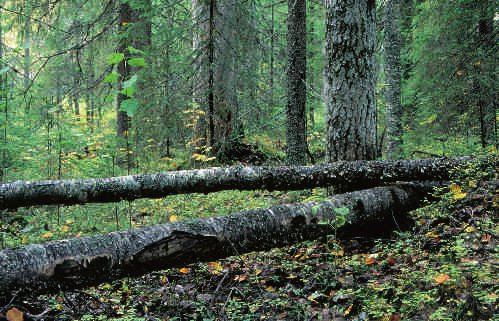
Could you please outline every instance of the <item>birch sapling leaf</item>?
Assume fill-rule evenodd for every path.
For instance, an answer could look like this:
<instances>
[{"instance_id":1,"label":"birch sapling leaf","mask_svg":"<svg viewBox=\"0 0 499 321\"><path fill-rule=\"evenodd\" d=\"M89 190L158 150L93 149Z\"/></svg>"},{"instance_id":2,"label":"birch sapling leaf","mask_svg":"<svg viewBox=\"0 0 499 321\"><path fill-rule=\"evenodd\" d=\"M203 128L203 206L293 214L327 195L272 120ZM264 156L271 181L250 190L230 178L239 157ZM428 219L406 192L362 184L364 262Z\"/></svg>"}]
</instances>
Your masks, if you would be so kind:
<instances>
[{"instance_id":1,"label":"birch sapling leaf","mask_svg":"<svg viewBox=\"0 0 499 321\"><path fill-rule=\"evenodd\" d=\"M130 46L128 46L127 49L130 53L134 53L143 55L147 54L143 51Z\"/></svg>"},{"instance_id":2,"label":"birch sapling leaf","mask_svg":"<svg viewBox=\"0 0 499 321\"><path fill-rule=\"evenodd\" d=\"M130 66L137 67L143 67L147 65L144 58L131 58L133 59L129 59L127 62Z\"/></svg>"},{"instance_id":3,"label":"birch sapling leaf","mask_svg":"<svg viewBox=\"0 0 499 321\"><path fill-rule=\"evenodd\" d=\"M112 53L108 58L107 65L115 64L119 63L125 59L125 55L122 53Z\"/></svg>"},{"instance_id":4,"label":"birch sapling leaf","mask_svg":"<svg viewBox=\"0 0 499 321\"><path fill-rule=\"evenodd\" d=\"M138 100L134 99L128 99L121 102L121 106L120 110L123 111L125 111L129 117L133 117L137 110L138 110L139 104Z\"/></svg>"},{"instance_id":5,"label":"birch sapling leaf","mask_svg":"<svg viewBox=\"0 0 499 321\"><path fill-rule=\"evenodd\" d=\"M103 82L108 83L115 83L120 77L120 75L116 73L109 73L111 74L107 75L103 81Z\"/></svg>"}]
</instances>

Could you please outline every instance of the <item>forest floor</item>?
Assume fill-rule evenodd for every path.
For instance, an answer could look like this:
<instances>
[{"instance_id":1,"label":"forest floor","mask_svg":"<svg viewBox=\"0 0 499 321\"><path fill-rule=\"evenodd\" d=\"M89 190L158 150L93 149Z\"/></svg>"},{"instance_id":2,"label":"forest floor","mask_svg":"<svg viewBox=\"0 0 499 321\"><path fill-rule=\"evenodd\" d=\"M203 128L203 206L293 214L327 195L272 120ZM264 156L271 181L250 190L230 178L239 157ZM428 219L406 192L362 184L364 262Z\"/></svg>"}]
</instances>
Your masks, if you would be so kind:
<instances>
[{"instance_id":1,"label":"forest floor","mask_svg":"<svg viewBox=\"0 0 499 321\"><path fill-rule=\"evenodd\" d=\"M193 264L181 269L173 269L152 273L136 279L127 279L81 291L69 292L34 299L18 298L6 307L0 307L1 318L11 320L282 320L499 320L499 174L499 168L463 168L449 187L437 192L439 200L411 213L415 224L411 231L397 232L389 239L356 239L345 242L336 241L334 236L285 248L279 248L266 252L255 252L214 262Z\"/></svg>"}]
</instances>

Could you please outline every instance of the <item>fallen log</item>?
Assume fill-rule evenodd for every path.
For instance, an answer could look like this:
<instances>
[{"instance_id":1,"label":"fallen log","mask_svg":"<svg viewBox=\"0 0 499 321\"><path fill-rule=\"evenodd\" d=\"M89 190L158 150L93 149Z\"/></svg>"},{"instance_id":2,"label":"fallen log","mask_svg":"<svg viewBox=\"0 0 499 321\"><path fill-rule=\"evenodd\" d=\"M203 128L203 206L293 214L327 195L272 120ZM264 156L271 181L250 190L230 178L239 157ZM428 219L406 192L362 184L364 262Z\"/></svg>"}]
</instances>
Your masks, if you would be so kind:
<instances>
[{"instance_id":1,"label":"fallen log","mask_svg":"<svg viewBox=\"0 0 499 321\"><path fill-rule=\"evenodd\" d=\"M449 180L449 173L454 167L479 158L462 157L460 158L389 161L368 161L340 162L324 165L293 167L282 166L274 167L235 166L226 168L214 168L168 172L97 179L29 181L18 181L0 185L0 209L14 209L25 206L59 204L68 205L101 202L115 202L123 200L131 201L140 198L160 198L168 195L190 193L206 193L232 189L245 190L298 190L319 187L333 187L336 194L394 183L398 181L436 181Z\"/></svg>"},{"instance_id":2,"label":"fallen log","mask_svg":"<svg viewBox=\"0 0 499 321\"><path fill-rule=\"evenodd\" d=\"M234 214L190 221L180 221L143 228L57 241L0 251L0 302L10 300L14 295L26 296L68 289L74 289L111 281L127 276L137 276L151 271L183 266L194 262L215 260L223 257L292 244L304 240L314 239L334 233L338 238L347 239L355 236L378 235L392 231L407 218L407 212L416 208L432 188L432 184L406 183L393 186L376 188L337 195L326 201L284 205Z\"/></svg>"}]
</instances>

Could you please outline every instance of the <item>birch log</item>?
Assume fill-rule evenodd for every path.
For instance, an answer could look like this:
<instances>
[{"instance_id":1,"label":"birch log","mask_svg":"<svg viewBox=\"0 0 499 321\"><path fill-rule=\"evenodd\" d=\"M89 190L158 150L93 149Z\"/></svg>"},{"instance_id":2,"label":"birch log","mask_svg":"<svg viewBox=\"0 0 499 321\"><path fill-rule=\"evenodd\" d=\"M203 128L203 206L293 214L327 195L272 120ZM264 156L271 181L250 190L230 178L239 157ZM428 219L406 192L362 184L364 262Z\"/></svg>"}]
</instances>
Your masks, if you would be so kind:
<instances>
[{"instance_id":1,"label":"birch log","mask_svg":"<svg viewBox=\"0 0 499 321\"><path fill-rule=\"evenodd\" d=\"M328 165L263 167L239 166L178 171L97 179L30 181L18 181L0 185L0 209L13 209L25 206L58 204L69 205L87 203L129 201L141 198L160 198L168 195L190 193L206 193L232 189L245 190L298 190L319 187L333 187L335 194L374 187L401 181L429 181L448 180L450 170L457 166L478 158L462 157L417 160L336 162Z\"/></svg>"},{"instance_id":2,"label":"birch log","mask_svg":"<svg viewBox=\"0 0 499 321\"><path fill-rule=\"evenodd\" d=\"M334 233L340 238L344 239L359 235L364 236L368 233L374 235L392 230L405 219L408 211L417 208L431 187L423 184L408 183L394 186L377 188L337 195L326 201L284 205L234 214L190 221L182 221L106 234L56 241L0 251L0 302L10 300L15 294L24 296L69 289L79 288L113 280L127 276L137 276L151 271L183 266L195 262L212 260L238 254L292 244L298 241L317 238ZM338 221L338 208L349 209L344 218L345 225L335 226Z\"/></svg>"}]
</instances>

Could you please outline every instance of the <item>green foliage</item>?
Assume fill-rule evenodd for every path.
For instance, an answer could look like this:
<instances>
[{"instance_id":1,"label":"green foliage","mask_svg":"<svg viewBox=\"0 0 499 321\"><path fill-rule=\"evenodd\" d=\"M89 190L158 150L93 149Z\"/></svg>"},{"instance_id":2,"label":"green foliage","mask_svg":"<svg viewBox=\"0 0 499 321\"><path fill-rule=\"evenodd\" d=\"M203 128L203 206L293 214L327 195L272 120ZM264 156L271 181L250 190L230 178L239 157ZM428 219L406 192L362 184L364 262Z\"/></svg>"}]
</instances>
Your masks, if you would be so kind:
<instances>
[{"instance_id":1,"label":"green foliage","mask_svg":"<svg viewBox=\"0 0 499 321\"><path fill-rule=\"evenodd\" d=\"M107 2L93 0L82 2L61 2L7 1L3 6L24 15L2 12L1 28L5 38L0 70L7 102L0 102L0 165L2 181L103 177L208 166L223 159L214 159L204 139L206 129L198 125L207 118L206 106L192 100L195 75L200 72L194 62L203 59L203 49L192 52L192 39L199 35L200 26L192 26L191 1L166 2L126 1L152 20L152 47L140 50L130 46L123 53L115 52L118 40L113 24L116 15ZM441 201L414 212L416 227L412 233L401 232L393 241L380 240L375 247L355 254L331 235L319 242L309 242L264 253L253 253L224 261L231 272L213 273L207 264L192 265L188 274L175 269L151 274L143 278L85 290L90 295L70 293L40 299L40 312L49 309L51 316L62 319L169 319L237 320L282 318L290 320L338 318L384 320L410 319L459 320L482 320L497 312L499 291L496 281L494 238L497 234L497 191L485 182L497 180L497 170L489 163L476 163L457 170L451 186L438 192ZM479 116L477 84L492 91L497 85L484 70L495 49L476 45L476 28L479 19L490 17L495 9L481 1L460 0L456 1L410 1L403 7L402 34L404 129L403 158L414 158L419 151L450 157L468 154L497 154L495 147L481 148L479 138ZM273 205L301 201L321 201L327 197L324 189L307 192L221 192L207 196L195 194L112 204L95 204L67 207L44 206L0 214L0 244L3 248L157 224L179 219L203 218ZM233 107L234 123L241 127L233 137L236 142L256 147L276 163L284 158L285 142L284 136L286 81L286 29L287 9L284 2L264 0L257 2L237 1L238 24L232 30L235 36L230 54L236 66L235 85L238 105ZM308 121L308 146L318 164L324 156L323 102L320 95L322 89L324 14L322 5L308 3L307 87ZM132 167L124 169L117 165L117 140L115 136L117 81L123 81L121 110L132 116L128 145L135 161ZM383 74L378 82L379 132L383 132ZM136 72L128 79L120 79L115 66L124 61ZM338 228L346 223L347 208L338 208L335 222L320 222ZM126 28L125 37L146 28L130 23ZM81 302L91 302L78 313L73 310Z\"/></svg>"},{"instance_id":2,"label":"green foliage","mask_svg":"<svg viewBox=\"0 0 499 321\"><path fill-rule=\"evenodd\" d=\"M117 64L121 62L125 59L125 57L124 53L114 53L110 55L109 56L107 62L108 65Z\"/></svg>"},{"instance_id":3,"label":"green foliage","mask_svg":"<svg viewBox=\"0 0 499 321\"><path fill-rule=\"evenodd\" d=\"M410 145L405 147L407 151L420 150L418 146L423 146L425 151L440 149L438 153L449 156L453 153L460 155L464 153L471 154L480 150L478 139L480 132L480 111L478 100L485 97L478 90L477 84L488 89L491 94L497 82L487 69L486 64L493 64L494 54L497 50L497 41L492 48L483 47L483 43L487 39L478 39L478 26L480 19L493 19L494 13L487 1L478 1L460 0L458 1L413 1L411 6L405 6L402 24L402 31L406 44L402 52L401 58L404 65L402 99L405 110L404 122L406 134L403 141ZM453 148L441 150L440 138L449 143L459 141L454 145L461 149L457 151Z\"/></svg>"}]
</instances>

